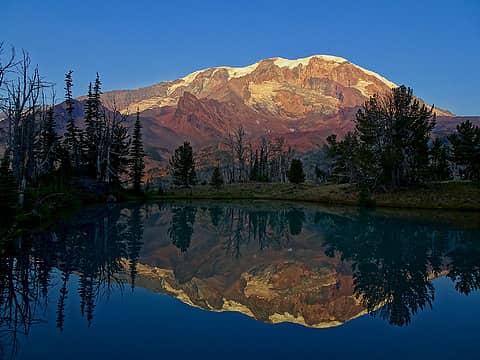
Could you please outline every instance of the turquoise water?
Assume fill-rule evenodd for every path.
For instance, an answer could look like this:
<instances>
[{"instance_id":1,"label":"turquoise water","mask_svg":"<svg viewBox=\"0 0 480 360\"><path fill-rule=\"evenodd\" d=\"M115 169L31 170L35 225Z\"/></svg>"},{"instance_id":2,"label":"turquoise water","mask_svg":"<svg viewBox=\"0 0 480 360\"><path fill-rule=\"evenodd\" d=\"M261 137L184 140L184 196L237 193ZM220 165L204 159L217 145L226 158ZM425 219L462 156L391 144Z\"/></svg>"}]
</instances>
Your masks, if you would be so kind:
<instances>
[{"instance_id":1,"label":"turquoise water","mask_svg":"<svg viewBox=\"0 0 480 360\"><path fill-rule=\"evenodd\" d=\"M202 203L174 202L120 205L87 209L45 231L33 232L2 245L0 255L0 340L3 358L28 359L143 358L163 357L190 358L413 358L478 358L477 330L480 319L480 233L477 227L478 214L452 214L382 210L367 212L345 208L328 208L264 202Z\"/></svg>"}]
</instances>

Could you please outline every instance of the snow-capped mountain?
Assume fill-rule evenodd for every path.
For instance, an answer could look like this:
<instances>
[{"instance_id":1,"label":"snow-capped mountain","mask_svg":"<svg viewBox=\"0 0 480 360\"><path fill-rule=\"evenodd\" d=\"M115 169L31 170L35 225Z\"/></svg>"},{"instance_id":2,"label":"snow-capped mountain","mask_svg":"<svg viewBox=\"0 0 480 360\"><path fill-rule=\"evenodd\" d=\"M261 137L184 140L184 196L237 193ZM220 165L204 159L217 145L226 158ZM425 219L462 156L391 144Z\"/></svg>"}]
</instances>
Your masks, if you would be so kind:
<instances>
[{"instance_id":1,"label":"snow-capped mountain","mask_svg":"<svg viewBox=\"0 0 480 360\"><path fill-rule=\"evenodd\" d=\"M153 158L161 159L168 155L172 149L184 140L190 140L197 149L222 143L227 133L242 125L249 137L253 139L265 136L284 136L290 144L300 151L319 147L329 134L336 133L340 135L353 128L353 120L358 109L372 94L384 94L397 85L384 77L340 57L325 55L315 55L309 57L292 60L277 57L258 61L254 64L243 67L217 67L196 71L174 81L167 81L139 89L106 92L103 96L106 104L114 102L124 112L134 113L138 108L141 112L144 123L145 139L148 152ZM450 112L435 108L440 123L447 118L449 126L457 123Z\"/></svg>"}]
</instances>

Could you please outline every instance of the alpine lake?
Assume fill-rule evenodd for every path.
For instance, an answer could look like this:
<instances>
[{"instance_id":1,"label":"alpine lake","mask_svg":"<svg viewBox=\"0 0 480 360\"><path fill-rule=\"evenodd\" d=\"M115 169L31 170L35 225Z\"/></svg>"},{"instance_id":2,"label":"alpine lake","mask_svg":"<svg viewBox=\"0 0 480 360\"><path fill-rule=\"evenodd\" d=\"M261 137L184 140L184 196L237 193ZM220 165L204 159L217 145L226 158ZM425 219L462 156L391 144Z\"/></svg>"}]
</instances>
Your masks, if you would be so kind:
<instances>
[{"instance_id":1,"label":"alpine lake","mask_svg":"<svg viewBox=\"0 0 480 360\"><path fill-rule=\"evenodd\" d=\"M350 207L327 207L299 203L256 201L164 201L158 202L116 204L86 208L46 229L30 231L0 244L0 359L151 359L155 358L238 359L310 359L314 358L397 359L479 359L480 290L480 213L384 209L366 210Z\"/></svg>"}]
</instances>

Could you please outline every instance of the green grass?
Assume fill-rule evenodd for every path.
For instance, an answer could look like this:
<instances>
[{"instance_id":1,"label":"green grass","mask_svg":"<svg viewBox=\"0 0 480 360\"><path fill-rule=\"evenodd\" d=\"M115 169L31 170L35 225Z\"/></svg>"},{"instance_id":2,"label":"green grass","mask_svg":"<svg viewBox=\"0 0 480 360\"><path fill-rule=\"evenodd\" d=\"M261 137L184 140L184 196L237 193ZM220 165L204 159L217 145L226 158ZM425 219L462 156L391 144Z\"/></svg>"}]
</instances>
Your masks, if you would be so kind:
<instances>
[{"instance_id":1,"label":"green grass","mask_svg":"<svg viewBox=\"0 0 480 360\"><path fill-rule=\"evenodd\" d=\"M353 186L346 184L339 185L335 184L326 185L304 184L298 185L274 183L245 183L243 184L232 184L226 185L217 190L209 186L197 186L191 189L177 189L160 196L152 195L151 198L164 199L204 199L227 200L253 199L258 200L283 200L305 202L311 202L334 205L359 205L359 199L358 192ZM424 209L480 210L480 185L463 182L447 182L445 183L434 183L412 189L374 194L373 199L377 207L413 208Z\"/></svg>"},{"instance_id":2,"label":"green grass","mask_svg":"<svg viewBox=\"0 0 480 360\"><path fill-rule=\"evenodd\" d=\"M438 209L478 210L480 210L480 185L468 182L443 182L439 183L433 183L414 189L399 191L392 193L383 193L375 195L377 206L409 208Z\"/></svg>"}]
</instances>

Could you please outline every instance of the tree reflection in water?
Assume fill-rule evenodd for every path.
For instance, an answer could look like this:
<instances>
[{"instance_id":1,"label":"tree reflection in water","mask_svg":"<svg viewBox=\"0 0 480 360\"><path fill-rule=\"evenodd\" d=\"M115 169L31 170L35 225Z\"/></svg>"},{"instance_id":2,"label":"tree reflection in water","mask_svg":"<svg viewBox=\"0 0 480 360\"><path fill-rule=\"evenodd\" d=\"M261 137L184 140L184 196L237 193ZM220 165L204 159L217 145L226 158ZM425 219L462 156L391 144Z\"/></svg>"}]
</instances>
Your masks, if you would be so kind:
<instances>
[{"instance_id":1,"label":"tree reflection in water","mask_svg":"<svg viewBox=\"0 0 480 360\"><path fill-rule=\"evenodd\" d=\"M391 324L401 326L410 324L413 315L420 310L432 307L435 294L431 279L444 273L454 281L456 289L465 294L479 289L480 249L480 240L478 231L453 231L449 226L395 218L390 216L384 216L366 212L354 217L343 217L318 213L315 221L322 225L326 241L326 254L333 257L337 253L342 259L351 263L354 279L354 293L370 313L379 315Z\"/></svg>"},{"instance_id":2,"label":"tree reflection in water","mask_svg":"<svg viewBox=\"0 0 480 360\"><path fill-rule=\"evenodd\" d=\"M292 235L297 235L301 233L305 217L304 211L300 209L283 210L270 210L228 206L222 207L214 206L206 208L209 214L210 222L215 228L217 232L225 234L225 243L226 253L237 257L241 257L241 247L253 241L259 244L260 250L272 246L285 247ZM168 230L168 234L172 243L183 252L188 251L194 231L197 208L187 204L182 206L171 206L172 216Z\"/></svg>"},{"instance_id":3,"label":"tree reflection in water","mask_svg":"<svg viewBox=\"0 0 480 360\"><path fill-rule=\"evenodd\" d=\"M52 276L56 270L60 272L61 284L57 300L56 323L60 331L64 329L65 315L65 304L69 294L68 289L72 274L79 274L78 294L80 298L80 310L90 327L93 319L96 299L109 294L114 286L121 285L118 275L123 271L122 261L130 258L130 273L132 284L134 283L135 268L141 246L143 231L142 208L139 206L122 210L116 207L96 209L82 214L68 223L61 224L48 232L35 232L24 234L12 239L5 240L0 246L0 334L1 354L15 353L18 343L19 334L28 334L32 325L40 321L37 317L41 309L45 309L48 301L52 296L48 296Z\"/></svg>"},{"instance_id":4,"label":"tree reflection in water","mask_svg":"<svg viewBox=\"0 0 480 360\"><path fill-rule=\"evenodd\" d=\"M0 243L0 344L3 354L17 347L19 335L28 333L32 325L40 321L39 315L46 308L48 301L56 301L56 325L61 332L64 328L66 302L75 290L80 298L79 308L89 327L93 322L96 301L127 280L134 287L136 283L137 269L143 244L143 234L148 219L168 214L167 239L184 254L196 242L195 234L217 239L223 246L224 256L235 259L241 258L243 249L252 244L257 251L288 249L297 236L318 239L321 251L351 267L354 281L352 291L370 313L379 315L391 324L402 326L409 324L416 313L432 306L435 294L431 279L441 275L449 276L459 293L468 294L480 288L480 240L478 231L454 229L450 226L405 218L379 212L329 211L313 211L297 208L284 208L274 209L264 206L207 205L201 208L191 203L175 203L171 204L102 207L82 212L67 222L62 222L49 231L32 231ZM57 294L48 294L52 287L52 277L60 281ZM200 256L212 246L209 242L194 254ZM78 280L78 288L72 287L73 277ZM291 254L288 261L302 261Z\"/></svg>"}]
</instances>

